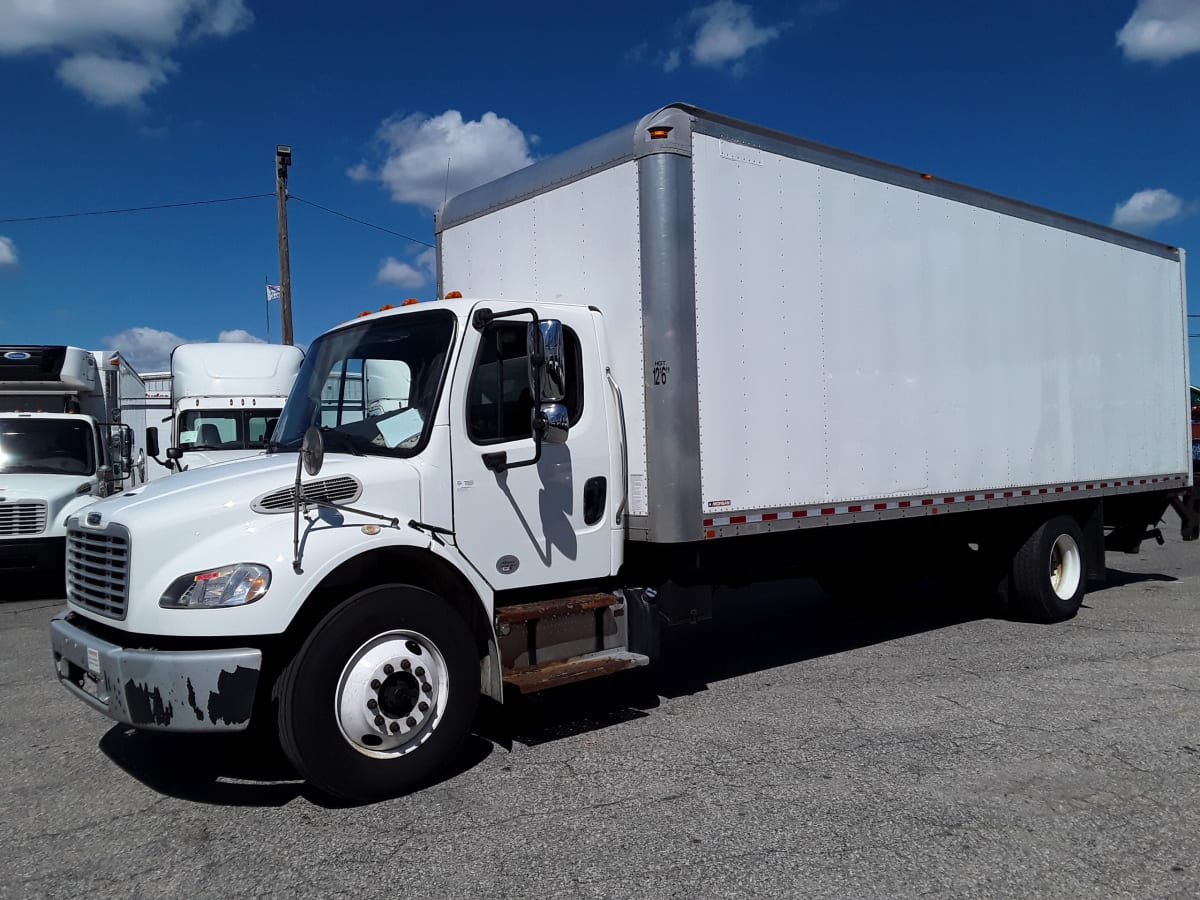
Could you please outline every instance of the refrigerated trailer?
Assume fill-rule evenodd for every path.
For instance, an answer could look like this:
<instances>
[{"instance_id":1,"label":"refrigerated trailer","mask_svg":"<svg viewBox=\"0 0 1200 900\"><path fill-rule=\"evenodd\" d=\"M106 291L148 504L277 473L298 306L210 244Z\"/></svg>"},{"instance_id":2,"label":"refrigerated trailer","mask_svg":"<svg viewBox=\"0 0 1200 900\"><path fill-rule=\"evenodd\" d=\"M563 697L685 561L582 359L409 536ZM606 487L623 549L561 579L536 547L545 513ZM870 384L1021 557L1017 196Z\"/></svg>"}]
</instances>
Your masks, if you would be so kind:
<instances>
[{"instance_id":1,"label":"refrigerated trailer","mask_svg":"<svg viewBox=\"0 0 1200 900\"><path fill-rule=\"evenodd\" d=\"M139 728L190 731L272 728L298 771L324 792L360 800L412 788L445 763L469 731L479 696L532 691L645 665L660 653L660 632L711 616L713 587L809 574L851 603L925 559L950 578L955 597L998 596L1018 615L1051 622L1076 615L1089 581L1103 578L1106 549L1135 551L1173 504L1188 539L1197 536L1190 460L1183 254L1179 249L676 103L581 146L449 200L436 220L441 300L357 317L311 344L267 456L184 474L71 520L72 547L123 549L69 573L68 609L50 628L57 673L69 691L111 717Z\"/></svg>"},{"instance_id":2,"label":"refrigerated trailer","mask_svg":"<svg viewBox=\"0 0 1200 900\"><path fill-rule=\"evenodd\" d=\"M61 572L68 516L99 499L142 484L154 473L148 472L143 441L146 430L143 381L134 369L119 353L58 345L0 346L0 571Z\"/></svg>"}]
</instances>

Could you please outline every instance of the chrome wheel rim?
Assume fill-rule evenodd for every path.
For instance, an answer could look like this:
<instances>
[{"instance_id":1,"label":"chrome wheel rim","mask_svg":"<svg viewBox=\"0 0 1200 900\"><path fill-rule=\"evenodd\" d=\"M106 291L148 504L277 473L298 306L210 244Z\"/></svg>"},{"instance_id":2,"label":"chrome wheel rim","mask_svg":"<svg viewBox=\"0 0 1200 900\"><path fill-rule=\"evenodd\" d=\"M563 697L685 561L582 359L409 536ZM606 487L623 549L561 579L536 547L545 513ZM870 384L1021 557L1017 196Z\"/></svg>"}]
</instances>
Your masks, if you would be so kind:
<instances>
[{"instance_id":1,"label":"chrome wheel rim","mask_svg":"<svg viewBox=\"0 0 1200 900\"><path fill-rule=\"evenodd\" d=\"M1082 574L1081 556L1078 544L1070 534L1062 534L1057 537L1051 549L1049 566L1050 586L1055 595L1061 599L1067 600L1075 596L1079 586Z\"/></svg>"},{"instance_id":2,"label":"chrome wheel rim","mask_svg":"<svg viewBox=\"0 0 1200 900\"><path fill-rule=\"evenodd\" d=\"M414 631L396 630L379 634L362 644L352 655L339 677L334 700L336 717L341 734L355 750L371 758L395 758L411 752L430 738L440 722L446 706L450 682L445 660L438 648L428 637Z\"/></svg>"}]
</instances>

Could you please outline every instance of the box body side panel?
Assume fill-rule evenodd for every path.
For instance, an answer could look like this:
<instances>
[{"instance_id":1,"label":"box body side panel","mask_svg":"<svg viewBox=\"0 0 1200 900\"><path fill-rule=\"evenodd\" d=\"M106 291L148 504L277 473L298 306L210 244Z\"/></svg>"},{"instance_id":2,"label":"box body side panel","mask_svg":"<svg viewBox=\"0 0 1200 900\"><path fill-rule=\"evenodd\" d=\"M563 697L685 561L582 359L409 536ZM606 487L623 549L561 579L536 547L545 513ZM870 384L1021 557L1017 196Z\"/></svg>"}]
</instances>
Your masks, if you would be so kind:
<instances>
[{"instance_id":1,"label":"box body side panel","mask_svg":"<svg viewBox=\"0 0 1200 900\"><path fill-rule=\"evenodd\" d=\"M1191 463L1181 451L1187 411L1177 398L1187 375L1179 312L1179 261L1001 213L696 133L693 147L698 371L703 512L775 507L1188 471Z\"/></svg>"}]
</instances>

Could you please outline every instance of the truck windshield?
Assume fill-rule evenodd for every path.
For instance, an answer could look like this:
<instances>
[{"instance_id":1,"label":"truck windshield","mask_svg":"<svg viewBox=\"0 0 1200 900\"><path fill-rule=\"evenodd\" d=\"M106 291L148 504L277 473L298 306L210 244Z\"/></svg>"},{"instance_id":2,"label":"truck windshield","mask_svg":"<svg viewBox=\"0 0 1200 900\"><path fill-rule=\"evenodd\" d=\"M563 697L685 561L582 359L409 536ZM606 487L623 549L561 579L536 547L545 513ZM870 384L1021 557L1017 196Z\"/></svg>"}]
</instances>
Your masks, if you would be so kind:
<instances>
[{"instance_id":1,"label":"truck windshield","mask_svg":"<svg viewBox=\"0 0 1200 900\"><path fill-rule=\"evenodd\" d=\"M178 446L184 450L224 450L265 449L282 410L256 407L252 409L188 409L180 413Z\"/></svg>"},{"instance_id":2,"label":"truck windshield","mask_svg":"<svg viewBox=\"0 0 1200 900\"><path fill-rule=\"evenodd\" d=\"M454 314L444 309L374 319L324 335L311 345L279 422L273 449L298 450L308 426L317 425L326 436L326 452L365 455L410 456L423 446L438 398L456 323Z\"/></svg>"},{"instance_id":3,"label":"truck windshield","mask_svg":"<svg viewBox=\"0 0 1200 900\"><path fill-rule=\"evenodd\" d=\"M89 475L95 473L95 452L92 429L88 421L82 420L14 417L0 419L0 473L29 473Z\"/></svg>"}]
</instances>

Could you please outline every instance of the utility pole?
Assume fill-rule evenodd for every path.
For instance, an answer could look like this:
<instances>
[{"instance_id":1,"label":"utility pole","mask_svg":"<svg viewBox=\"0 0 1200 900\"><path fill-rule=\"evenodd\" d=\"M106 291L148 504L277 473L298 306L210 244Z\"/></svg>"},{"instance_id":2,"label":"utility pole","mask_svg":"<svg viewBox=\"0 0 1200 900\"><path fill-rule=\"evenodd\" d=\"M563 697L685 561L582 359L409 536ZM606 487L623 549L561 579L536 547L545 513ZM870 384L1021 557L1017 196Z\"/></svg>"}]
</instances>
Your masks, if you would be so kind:
<instances>
[{"instance_id":1,"label":"utility pole","mask_svg":"<svg viewBox=\"0 0 1200 900\"><path fill-rule=\"evenodd\" d=\"M275 154L279 265L280 270L282 343L286 345L293 345L290 266L286 204L287 200L287 170L292 162L292 151L289 145L277 145Z\"/></svg>"}]
</instances>

